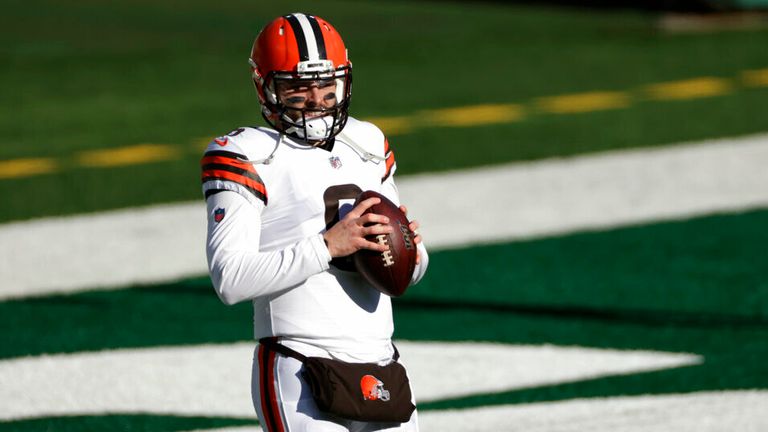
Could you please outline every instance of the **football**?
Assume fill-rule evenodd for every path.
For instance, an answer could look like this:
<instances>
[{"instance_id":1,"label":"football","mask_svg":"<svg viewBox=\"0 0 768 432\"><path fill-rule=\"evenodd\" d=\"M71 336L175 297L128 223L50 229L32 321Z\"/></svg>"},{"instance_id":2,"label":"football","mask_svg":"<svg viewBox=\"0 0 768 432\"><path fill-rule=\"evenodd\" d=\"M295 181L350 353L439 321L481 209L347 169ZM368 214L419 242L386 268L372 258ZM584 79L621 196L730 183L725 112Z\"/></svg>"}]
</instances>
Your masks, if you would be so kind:
<instances>
[{"instance_id":1,"label":"football","mask_svg":"<svg viewBox=\"0 0 768 432\"><path fill-rule=\"evenodd\" d=\"M373 213L389 217L389 225L393 228L393 232L389 234L372 235L365 237L370 241L389 245L389 251L381 252L363 249L353 254L353 260L357 269L377 290L391 297L398 297L404 294L409 284L415 268L417 250L413 233L409 227L409 222L405 214L391 201L382 195L374 191L364 191L356 199L355 205L366 199L373 197L381 198L381 202L369 208L365 213Z\"/></svg>"}]
</instances>

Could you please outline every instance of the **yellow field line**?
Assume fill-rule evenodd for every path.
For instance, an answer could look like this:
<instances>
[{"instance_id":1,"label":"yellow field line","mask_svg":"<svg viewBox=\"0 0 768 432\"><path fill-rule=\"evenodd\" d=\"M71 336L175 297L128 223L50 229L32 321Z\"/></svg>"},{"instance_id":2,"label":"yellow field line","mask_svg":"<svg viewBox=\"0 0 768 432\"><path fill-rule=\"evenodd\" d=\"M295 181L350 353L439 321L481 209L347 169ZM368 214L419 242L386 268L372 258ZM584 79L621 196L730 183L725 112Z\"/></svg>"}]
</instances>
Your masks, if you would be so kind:
<instances>
[{"instance_id":1,"label":"yellow field line","mask_svg":"<svg viewBox=\"0 0 768 432\"><path fill-rule=\"evenodd\" d=\"M462 127L493 124L516 122L522 120L524 116L524 109L521 105L513 104L483 104L479 105L431 110L421 112L417 117L423 119L423 124L436 127Z\"/></svg>"},{"instance_id":2,"label":"yellow field line","mask_svg":"<svg viewBox=\"0 0 768 432\"><path fill-rule=\"evenodd\" d=\"M173 159L179 156L176 146L161 144L140 144L132 146L114 149L107 149L88 151L80 153L76 158L80 165L87 167L110 167L139 164L163 161Z\"/></svg>"},{"instance_id":3,"label":"yellow field line","mask_svg":"<svg viewBox=\"0 0 768 432\"><path fill-rule=\"evenodd\" d=\"M402 135L411 132L415 126L413 116L392 116L390 117L380 117L368 118L365 120L375 124L384 131L391 135Z\"/></svg>"},{"instance_id":4,"label":"yellow field line","mask_svg":"<svg viewBox=\"0 0 768 432\"><path fill-rule=\"evenodd\" d=\"M741 72L741 78L743 83L748 86L753 87L768 87L768 69L762 69L760 70L749 70Z\"/></svg>"},{"instance_id":5,"label":"yellow field line","mask_svg":"<svg viewBox=\"0 0 768 432\"><path fill-rule=\"evenodd\" d=\"M629 94L625 92L591 92L540 98L535 101L540 111L556 114L580 113L611 109L616 109L628 107L631 103L631 98Z\"/></svg>"},{"instance_id":6,"label":"yellow field line","mask_svg":"<svg viewBox=\"0 0 768 432\"><path fill-rule=\"evenodd\" d=\"M58 164L56 160L49 158L26 158L19 159L0 161L0 179L20 178L52 173L58 169Z\"/></svg>"},{"instance_id":7,"label":"yellow field line","mask_svg":"<svg viewBox=\"0 0 768 432\"><path fill-rule=\"evenodd\" d=\"M732 85L730 80L721 78L703 77L686 80L653 84L645 87L645 91L649 98L657 100L679 100L718 96L728 93L732 90Z\"/></svg>"},{"instance_id":8,"label":"yellow field line","mask_svg":"<svg viewBox=\"0 0 768 432\"><path fill-rule=\"evenodd\" d=\"M597 91L558 95L537 98L527 104L484 104L419 111L411 115L391 116L366 119L377 125L389 136L403 135L422 128L439 127L468 127L519 122L525 120L530 114L539 113L558 115L578 114L597 111L627 108L635 101L650 100L686 100L718 96L729 93L738 85L749 87L768 87L768 69L743 70L736 79L709 77L700 77L684 80L650 84L637 90L619 91ZM73 162L65 165L97 168L104 168L166 161L180 157L182 152L179 146L164 144L140 144L127 147L86 151L76 154ZM61 170L61 162L50 158L25 158L0 161L0 179L20 178L51 173ZM194 151L201 153L211 138L207 137L193 140Z\"/></svg>"}]
</instances>

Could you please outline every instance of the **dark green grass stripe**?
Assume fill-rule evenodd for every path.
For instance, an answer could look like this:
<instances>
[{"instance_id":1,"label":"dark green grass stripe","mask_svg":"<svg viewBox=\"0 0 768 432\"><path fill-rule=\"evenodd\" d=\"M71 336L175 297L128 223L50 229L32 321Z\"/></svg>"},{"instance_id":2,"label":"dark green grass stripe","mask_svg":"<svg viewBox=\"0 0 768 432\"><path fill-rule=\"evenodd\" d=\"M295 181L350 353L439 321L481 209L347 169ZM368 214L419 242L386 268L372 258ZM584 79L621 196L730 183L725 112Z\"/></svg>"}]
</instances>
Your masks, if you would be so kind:
<instances>
[{"instance_id":1,"label":"dark green grass stripe","mask_svg":"<svg viewBox=\"0 0 768 432\"><path fill-rule=\"evenodd\" d=\"M168 431L166 432L254 425L254 430L258 424L257 420L249 419L240 419L201 417L185 417L165 415L139 414L107 414L103 415L45 417L10 421L0 422L0 431L12 431L16 432L39 431L64 432L73 431Z\"/></svg>"},{"instance_id":2,"label":"dark green grass stripe","mask_svg":"<svg viewBox=\"0 0 768 432\"><path fill-rule=\"evenodd\" d=\"M768 240L768 210L734 215L713 216L691 220L580 234L527 242L503 244L438 253L425 283L408 293L408 299L442 300L532 308L574 308L589 314L599 310L604 314L659 314L685 321L713 321L761 324L768 318L768 258L764 246Z\"/></svg>"},{"instance_id":3,"label":"dark green grass stripe","mask_svg":"<svg viewBox=\"0 0 768 432\"><path fill-rule=\"evenodd\" d=\"M173 284L105 292L94 292L11 301L0 303L0 344L0 357L11 357L20 355L149 346L233 342L251 339L251 305L245 302L228 308L218 300L207 277Z\"/></svg>"},{"instance_id":4,"label":"dark green grass stripe","mask_svg":"<svg viewBox=\"0 0 768 432\"><path fill-rule=\"evenodd\" d=\"M422 409L439 409L558 400L580 397L676 393L710 390L768 388L768 364L762 360L768 356L768 327L742 328L725 325L721 327L695 327L670 324L649 326L636 320L604 322L567 316L537 315L521 315L498 311L449 309L438 313L432 309L400 306L396 311L398 327L396 331L399 338L426 339L439 332L444 340L464 341L469 340L530 345L551 344L563 346L579 346L626 350L651 350L694 353L704 357L704 364L663 371L604 378L554 386L548 386L439 401L421 405ZM501 367L491 373L505 373Z\"/></svg>"},{"instance_id":5,"label":"dark green grass stripe","mask_svg":"<svg viewBox=\"0 0 768 432\"><path fill-rule=\"evenodd\" d=\"M746 376L742 373L734 373L734 369L748 372L754 374L767 371L765 369L741 368L736 364L719 361L714 361L702 366L693 366L654 372L615 376L577 382L530 388L422 403L418 406L421 411L479 407L486 406L559 401L598 397L640 396L652 394L674 394L712 391L766 389L766 383L762 380L755 381L756 376Z\"/></svg>"}]
</instances>

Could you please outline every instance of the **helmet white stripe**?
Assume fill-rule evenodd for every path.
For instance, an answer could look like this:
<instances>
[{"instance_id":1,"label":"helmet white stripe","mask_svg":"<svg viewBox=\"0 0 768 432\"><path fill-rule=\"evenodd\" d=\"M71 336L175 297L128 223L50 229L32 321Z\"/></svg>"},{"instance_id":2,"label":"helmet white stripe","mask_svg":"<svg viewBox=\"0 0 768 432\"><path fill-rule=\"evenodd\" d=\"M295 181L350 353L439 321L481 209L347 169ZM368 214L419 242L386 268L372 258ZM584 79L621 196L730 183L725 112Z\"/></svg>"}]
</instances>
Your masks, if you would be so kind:
<instances>
[{"instance_id":1,"label":"helmet white stripe","mask_svg":"<svg viewBox=\"0 0 768 432\"><path fill-rule=\"evenodd\" d=\"M300 13L296 13L292 15L297 18L302 30L303 35L298 35L295 37L304 37L306 43L309 59L311 61L316 61L320 59L317 41L314 36L315 34L307 16Z\"/></svg>"}]
</instances>

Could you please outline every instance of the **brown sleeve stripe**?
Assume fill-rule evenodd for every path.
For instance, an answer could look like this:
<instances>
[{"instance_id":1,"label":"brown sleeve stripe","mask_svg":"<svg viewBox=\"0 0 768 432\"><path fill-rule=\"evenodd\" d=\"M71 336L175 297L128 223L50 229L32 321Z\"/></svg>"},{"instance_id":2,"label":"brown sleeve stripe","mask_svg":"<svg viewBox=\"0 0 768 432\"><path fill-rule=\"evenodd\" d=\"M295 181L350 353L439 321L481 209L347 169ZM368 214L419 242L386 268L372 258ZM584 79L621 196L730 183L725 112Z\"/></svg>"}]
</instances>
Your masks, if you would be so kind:
<instances>
[{"instance_id":1,"label":"brown sleeve stripe","mask_svg":"<svg viewBox=\"0 0 768 432\"><path fill-rule=\"evenodd\" d=\"M390 150L388 140L385 139L385 153L386 157L385 166L385 173L381 180L383 182L391 175L392 169L395 164L394 152Z\"/></svg>"},{"instance_id":2,"label":"brown sleeve stripe","mask_svg":"<svg viewBox=\"0 0 768 432\"><path fill-rule=\"evenodd\" d=\"M234 182L242 186L252 193L266 204L267 202L267 195L266 188L262 180L252 165L238 158L236 153L218 151L206 153L201 162L202 168L202 183L213 180L221 180Z\"/></svg>"},{"instance_id":3,"label":"brown sleeve stripe","mask_svg":"<svg viewBox=\"0 0 768 432\"><path fill-rule=\"evenodd\" d=\"M267 197L264 185L246 177L223 170L209 170L203 174L202 182L205 182L213 180L221 180L234 182L242 186L252 193L266 204L267 204Z\"/></svg>"},{"instance_id":4,"label":"brown sleeve stripe","mask_svg":"<svg viewBox=\"0 0 768 432\"><path fill-rule=\"evenodd\" d=\"M201 161L201 165L204 166L210 164L224 164L229 165L248 171L255 173L255 169L251 163L245 162L245 157L237 153L222 151L212 151L206 153Z\"/></svg>"}]
</instances>

